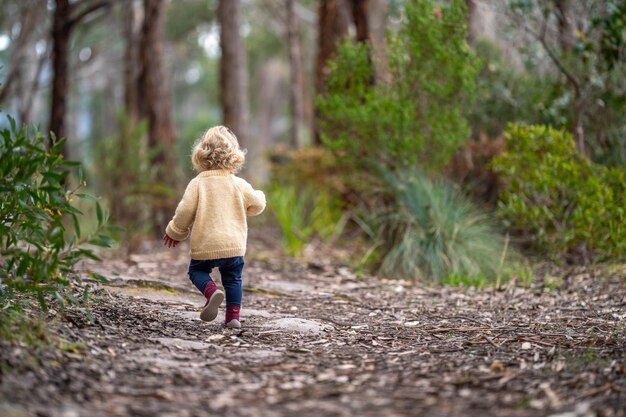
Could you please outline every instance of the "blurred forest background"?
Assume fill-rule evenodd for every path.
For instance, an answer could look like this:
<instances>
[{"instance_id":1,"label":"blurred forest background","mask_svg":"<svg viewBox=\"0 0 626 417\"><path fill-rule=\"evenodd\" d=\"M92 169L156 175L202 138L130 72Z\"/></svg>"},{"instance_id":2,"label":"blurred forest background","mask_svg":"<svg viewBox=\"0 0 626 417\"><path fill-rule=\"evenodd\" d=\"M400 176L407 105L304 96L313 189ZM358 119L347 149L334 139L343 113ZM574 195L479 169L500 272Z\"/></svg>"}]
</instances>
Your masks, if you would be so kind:
<instances>
[{"instance_id":1,"label":"blurred forest background","mask_svg":"<svg viewBox=\"0 0 626 417\"><path fill-rule=\"evenodd\" d=\"M8 260L2 280L14 285L33 264L19 260L19 242L35 234L41 248L53 245L55 233L7 232L34 200L41 211L28 212L45 227L61 227L57 254L82 240L68 238L70 227L58 212L73 218L75 236L90 236L87 243L108 245L112 242L99 235L110 211L110 222L126 228L112 232L125 248L160 235L192 173L189 155L193 141L213 124L230 126L249 153L243 176L268 193L269 213L263 220L280 228L284 251L293 256L313 256L317 250L350 248L352 264L388 277L482 284L525 275L525 257L580 263L623 261L626 250L626 96L626 3L619 0L128 0L0 0L0 126L3 130L3 256ZM81 161L83 170L72 177L44 175L33 181L40 194L27 196L16 184L29 182L38 170L50 173L68 160ZM20 178L20 169L34 159L23 143L54 144L54 137L68 139L51 150L64 159L42 160ZM71 198L84 180L90 192L101 197L96 206L89 200ZM47 195L62 189L73 207ZM97 225L78 216L76 210L97 215ZM39 126L39 134L20 125ZM80 248L75 258L92 253Z\"/></svg>"}]
</instances>

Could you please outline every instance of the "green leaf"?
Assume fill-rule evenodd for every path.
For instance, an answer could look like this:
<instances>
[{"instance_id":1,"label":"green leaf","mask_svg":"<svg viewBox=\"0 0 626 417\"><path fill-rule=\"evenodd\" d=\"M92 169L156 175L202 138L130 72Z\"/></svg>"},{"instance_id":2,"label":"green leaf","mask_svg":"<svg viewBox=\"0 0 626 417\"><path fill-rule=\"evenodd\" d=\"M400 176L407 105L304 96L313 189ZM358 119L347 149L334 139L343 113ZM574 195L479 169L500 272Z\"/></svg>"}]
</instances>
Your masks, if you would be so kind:
<instances>
[{"instance_id":1,"label":"green leaf","mask_svg":"<svg viewBox=\"0 0 626 417\"><path fill-rule=\"evenodd\" d=\"M37 293L37 297L40 305L43 311L46 312L48 311L47 305L45 299L41 290L38 290Z\"/></svg>"},{"instance_id":2,"label":"green leaf","mask_svg":"<svg viewBox=\"0 0 626 417\"><path fill-rule=\"evenodd\" d=\"M85 286L82 297L82 302L85 304L87 304L88 301L90 296L89 289L89 287L87 286Z\"/></svg>"},{"instance_id":3,"label":"green leaf","mask_svg":"<svg viewBox=\"0 0 626 417\"><path fill-rule=\"evenodd\" d=\"M80 300L74 296L71 292L67 292L66 294L66 298L73 304L76 305L80 304Z\"/></svg>"},{"instance_id":4,"label":"green leaf","mask_svg":"<svg viewBox=\"0 0 626 417\"><path fill-rule=\"evenodd\" d=\"M109 279L104 276L94 272L90 272L90 276L97 281L104 284L108 284L110 283Z\"/></svg>"},{"instance_id":5,"label":"green leaf","mask_svg":"<svg viewBox=\"0 0 626 417\"><path fill-rule=\"evenodd\" d=\"M95 319L90 309L88 308L81 308L80 311L84 313L88 319L91 325L95 323Z\"/></svg>"},{"instance_id":6,"label":"green leaf","mask_svg":"<svg viewBox=\"0 0 626 417\"><path fill-rule=\"evenodd\" d=\"M84 193L76 193L76 196L79 198L95 202L98 202L98 199L94 196L90 194Z\"/></svg>"},{"instance_id":7,"label":"green leaf","mask_svg":"<svg viewBox=\"0 0 626 417\"><path fill-rule=\"evenodd\" d=\"M76 161L63 161L58 165L62 166L71 167L78 167L82 166L80 162Z\"/></svg>"},{"instance_id":8,"label":"green leaf","mask_svg":"<svg viewBox=\"0 0 626 417\"><path fill-rule=\"evenodd\" d=\"M25 253L23 258L20 262L16 272L16 275L18 278L23 276L27 269L30 263L31 259L29 255Z\"/></svg>"},{"instance_id":9,"label":"green leaf","mask_svg":"<svg viewBox=\"0 0 626 417\"><path fill-rule=\"evenodd\" d=\"M82 248L77 251L81 254L80 255L96 261L101 261L101 259L93 253L93 251L86 249L85 249Z\"/></svg>"},{"instance_id":10,"label":"green leaf","mask_svg":"<svg viewBox=\"0 0 626 417\"><path fill-rule=\"evenodd\" d=\"M61 152L66 141L65 137L57 141L55 136L53 136L54 145L53 146L50 150L50 154L53 155L59 155Z\"/></svg>"},{"instance_id":11,"label":"green leaf","mask_svg":"<svg viewBox=\"0 0 626 417\"><path fill-rule=\"evenodd\" d=\"M121 226L111 225L109 226L107 226L106 231L109 233L119 233L123 232L127 230L127 228Z\"/></svg>"},{"instance_id":12,"label":"green leaf","mask_svg":"<svg viewBox=\"0 0 626 417\"><path fill-rule=\"evenodd\" d=\"M57 302L62 308L65 307L65 300L61 293L59 291L55 291L54 294Z\"/></svg>"},{"instance_id":13,"label":"green leaf","mask_svg":"<svg viewBox=\"0 0 626 417\"><path fill-rule=\"evenodd\" d=\"M80 224L79 223L77 215L74 213L72 213L71 216L73 221L75 232L77 237L80 238L81 234Z\"/></svg>"},{"instance_id":14,"label":"green leaf","mask_svg":"<svg viewBox=\"0 0 626 417\"><path fill-rule=\"evenodd\" d=\"M99 202L99 201L96 200L96 211L98 223L98 226L102 226L103 222L103 213L102 208Z\"/></svg>"}]
</instances>

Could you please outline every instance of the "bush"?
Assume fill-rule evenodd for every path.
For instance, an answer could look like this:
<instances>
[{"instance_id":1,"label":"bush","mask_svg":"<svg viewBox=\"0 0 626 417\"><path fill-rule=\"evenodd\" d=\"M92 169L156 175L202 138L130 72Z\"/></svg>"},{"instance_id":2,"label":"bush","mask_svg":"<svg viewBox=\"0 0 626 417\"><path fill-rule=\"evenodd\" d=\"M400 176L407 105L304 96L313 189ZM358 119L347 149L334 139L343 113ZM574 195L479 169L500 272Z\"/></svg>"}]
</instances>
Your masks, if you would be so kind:
<instances>
[{"instance_id":1,"label":"bush","mask_svg":"<svg viewBox=\"0 0 626 417\"><path fill-rule=\"evenodd\" d=\"M545 76L534 69L541 61L549 63L556 75L546 89L554 91L549 101L541 102L537 112L542 114L543 121L531 116L523 122L547 124L573 132L579 131L580 136L579 149L584 149L594 162L615 166L623 166L626 162L626 145L623 139L626 126L626 92L624 54L626 47L626 3L622 0L604 0L601 8L592 1L571 2L572 13L579 21L575 37L572 41L571 48L564 49L555 42L549 46L550 36L543 42L539 39L549 23L560 19L561 13L558 2L539 0L517 0L508 2L506 14L516 28L524 27L526 33L533 34L534 40L528 39L520 45L520 51L529 71L535 73L535 78ZM528 110L535 111L535 106L529 106Z\"/></svg>"},{"instance_id":2,"label":"bush","mask_svg":"<svg viewBox=\"0 0 626 417\"><path fill-rule=\"evenodd\" d=\"M564 88L552 74L543 74L530 70L525 71L516 69L504 59L497 45L484 40L477 42L475 48L479 61L478 82L475 103L469 115L470 123L475 131L484 132L490 137L500 136L508 123L515 122L523 122L533 124L548 124L561 127L568 125L568 102L563 100Z\"/></svg>"},{"instance_id":3,"label":"bush","mask_svg":"<svg viewBox=\"0 0 626 417\"><path fill-rule=\"evenodd\" d=\"M479 277L483 281L495 281L501 272L507 253L505 242L487 216L482 214L461 194L450 184L441 179L432 180L416 170L406 170L395 173L386 172L382 175L390 192L389 203L379 209L373 220L373 229L377 231L379 246L379 272L387 277L447 282L450 277Z\"/></svg>"},{"instance_id":4,"label":"bush","mask_svg":"<svg viewBox=\"0 0 626 417\"><path fill-rule=\"evenodd\" d=\"M330 67L326 95L318 97L316 104L320 115L321 136L324 143L347 163L358 168L368 169L381 163L390 169L419 166L425 171L435 172L444 166L461 143L469 138L470 130L464 115L475 87L476 60L466 41L466 20L464 3L459 0L444 4L430 0L421 1L413 0L406 3L404 24L399 33L388 36L388 82L372 82L375 78L370 49L368 45L344 43L340 46L336 60Z\"/></svg>"},{"instance_id":5,"label":"bush","mask_svg":"<svg viewBox=\"0 0 626 417\"><path fill-rule=\"evenodd\" d=\"M78 276L72 275L74 265L83 257L97 259L93 251L83 244L110 247L113 242L106 234L112 229L107 226L108 215L93 196L77 192L86 183L79 177L80 184L76 189L66 190L65 185L70 182L68 168L77 167L80 175L81 170L78 162L64 161L61 152L63 140L59 141L47 151L47 140L36 131L25 127L18 129L14 121L10 119L10 127L0 130L0 190L3 196L0 206L0 291L5 301L9 301L14 291L37 295L42 308L46 308L44 293L53 293L57 301L63 304L67 298L71 302L79 301L70 293L65 291L72 278L79 280ZM87 236L81 234L80 218L82 213L71 203L76 199L90 200L95 203L98 226L94 233Z\"/></svg>"},{"instance_id":6,"label":"bush","mask_svg":"<svg viewBox=\"0 0 626 417\"><path fill-rule=\"evenodd\" d=\"M121 238L130 250L137 247L140 241L153 233L154 219L151 213L153 208L163 203L174 194L173 190L157 180L156 168L150 162L160 149L149 149L145 140L147 129L147 124L145 120L134 125L124 112L118 112L118 118L120 133L97 142L92 149L94 162L93 167L94 186L98 193L108 204L112 217L116 223L124 226L125 232Z\"/></svg>"},{"instance_id":7,"label":"bush","mask_svg":"<svg viewBox=\"0 0 626 417\"><path fill-rule=\"evenodd\" d=\"M337 163L336 158L326 149L319 147L307 147L296 150L287 150L279 147L272 150L270 157L272 162L271 169L272 185L268 199L271 203L269 207L281 230L283 238L282 244L286 252L293 256L299 256L306 245L316 238L326 242L334 240L341 232L355 199L350 193L351 186L346 182L345 167Z\"/></svg>"},{"instance_id":8,"label":"bush","mask_svg":"<svg viewBox=\"0 0 626 417\"><path fill-rule=\"evenodd\" d=\"M512 124L506 128L507 151L493 160L493 169L507 181L507 191L500 196L499 211L509 226L527 239L534 249L553 257L569 255L590 259L601 260L609 257L624 258L626 251L626 169L609 167L591 163L577 152L571 134L544 126L531 126Z\"/></svg>"},{"instance_id":9,"label":"bush","mask_svg":"<svg viewBox=\"0 0 626 417\"><path fill-rule=\"evenodd\" d=\"M348 169L348 184L353 187L362 216L355 218L375 241L375 247L365 257L373 254L379 273L389 277L439 281L451 276L476 277L486 280L497 278L503 263L504 241L485 216L479 215L476 209L449 184L442 180L430 180L429 176L438 174L463 142L471 136L466 117L476 85L477 61L467 44L465 4L459 0L448 2L410 0L405 3L403 26L398 33L388 35L385 75L375 83L371 49L366 45L345 43L340 46L336 60L331 66L327 84L327 94L317 99L322 140Z\"/></svg>"},{"instance_id":10,"label":"bush","mask_svg":"<svg viewBox=\"0 0 626 417\"><path fill-rule=\"evenodd\" d=\"M283 185L275 184L270 190L269 200L273 203L269 206L281 230L283 247L290 256L299 256L307 244L315 237L325 240L329 239L341 231L342 213L337 199L332 198L328 192L317 190L311 187L307 186L297 188L293 185Z\"/></svg>"}]
</instances>

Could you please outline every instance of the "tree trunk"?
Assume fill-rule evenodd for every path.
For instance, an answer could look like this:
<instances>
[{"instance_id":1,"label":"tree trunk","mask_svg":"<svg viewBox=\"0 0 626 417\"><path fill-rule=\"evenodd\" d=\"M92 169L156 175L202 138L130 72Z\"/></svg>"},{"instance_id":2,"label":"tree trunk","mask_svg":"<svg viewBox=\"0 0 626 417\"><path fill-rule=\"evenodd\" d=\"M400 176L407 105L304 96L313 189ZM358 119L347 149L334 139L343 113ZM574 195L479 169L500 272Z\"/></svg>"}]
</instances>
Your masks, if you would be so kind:
<instances>
[{"instance_id":1,"label":"tree trunk","mask_svg":"<svg viewBox=\"0 0 626 417\"><path fill-rule=\"evenodd\" d=\"M138 39L136 27L137 21L137 12L134 0L126 0L124 6L124 37L126 41L124 56L124 106L131 128L135 126L138 120L140 111L139 107L138 92L138 76L137 72L138 64L138 50L137 52Z\"/></svg>"},{"instance_id":2,"label":"tree trunk","mask_svg":"<svg viewBox=\"0 0 626 417\"><path fill-rule=\"evenodd\" d=\"M272 121L275 120L279 111L281 102L281 98L284 94L285 86L283 82L284 66L279 59L273 58L263 64L259 71L259 84L260 88L257 93L261 104L256 115L255 146L250 149L248 154L251 162L246 173L260 183L267 183L269 170L266 161L260 158L255 158L258 154L257 149L267 149L273 144L272 125Z\"/></svg>"},{"instance_id":3,"label":"tree trunk","mask_svg":"<svg viewBox=\"0 0 626 417\"><path fill-rule=\"evenodd\" d=\"M25 52L25 48L33 31L33 27L39 22L42 10L46 6L42 4L41 0L35 1L25 2L21 9L22 15L20 26L20 33L15 41L9 62L8 67L7 75L4 82L0 87L0 104L4 101L9 94L14 79L25 74L19 74Z\"/></svg>"},{"instance_id":4,"label":"tree trunk","mask_svg":"<svg viewBox=\"0 0 626 417\"><path fill-rule=\"evenodd\" d=\"M69 68L69 48L70 38L73 27L83 19L97 10L110 5L109 0L105 0L87 5L85 0L72 3L68 0L56 0L51 33L52 43L52 57L53 77L49 125L48 130L56 135L58 139L66 137L67 129L65 120L67 105ZM67 142L62 150L63 155L67 155Z\"/></svg>"},{"instance_id":5,"label":"tree trunk","mask_svg":"<svg viewBox=\"0 0 626 417\"><path fill-rule=\"evenodd\" d=\"M334 58L337 50L338 43L346 38L349 32L352 14L351 5L347 0L320 0L318 10L318 47L315 71L315 91L317 95L321 95L325 94L326 90L325 86L328 73L327 63ZM320 133L317 124L317 109L315 112L314 137L315 143L319 145L321 141Z\"/></svg>"},{"instance_id":6,"label":"tree trunk","mask_svg":"<svg viewBox=\"0 0 626 417\"><path fill-rule=\"evenodd\" d=\"M141 89L144 100L144 111L148 121L148 144L152 149L161 148L156 154L152 162L160 164L170 162L176 137L171 112L171 100L168 88L168 83L162 71L163 61L163 48L162 39L164 19L164 0L144 0L145 16L143 25L140 57L142 66Z\"/></svg>"},{"instance_id":7,"label":"tree trunk","mask_svg":"<svg viewBox=\"0 0 626 417\"><path fill-rule=\"evenodd\" d=\"M22 123L26 124L30 122L30 116L34 101L37 94L39 90L41 74L43 70L44 65L48 59L48 48L39 56L32 83L28 88L28 91L20 109L19 112Z\"/></svg>"},{"instance_id":8,"label":"tree trunk","mask_svg":"<svg viewBox=\"0 0 626 417\"><path fill-rule=\"evenodd\" d=\"M65 119L67 103L69 70L68 72L69 56L69 45L71 30L70 14L71 10L71 6L68 0L56 0L56 5L53 18L52 29L52 57L53 77L51 99L51 104L49 126L49 131L54 133L58 139L66 137L66 126ZM67 156L67 149L63 149L63 154Z\"/></svg>"},{"instance_id":9,"label":"tree trunk","mask_svg":"<svg viewBox=\"0 0 626 417\"><path fill-rule=\"evenodd\" d=\"M223 111L223 124L232 130L236 135L242 147L249 146L248 129L248 89L245 46L240 34L241 20L241 0L219 0L218 17L220 24L220 46L221 50L220 71L220 99Z\"/></svg>"},{"instance_id":10,"label":"tree trunk","mask_svg":"<svg viewBox=\"0 0 626 417\"><path fill-rule=\"evenodd\" d=\"M368 0L351 0L352 6L352 14L354 22L356 29L356 42L369 42L370 38L369 26L368 17Z\"/></svg>"},{"instance_id":11,"label":"tree trunk","mask_svg":"<svg viewBox=\"0 0 626 417\"><path fill-rule=\"evenodd\" d=\"M557 17L559 32L559 42L562 50L566 52L572 51L575 43L573 26L571 22L572 17L571 12L571 5L570 0L555 0L557 11Z\"/></svg>"},{"instance_id":12,"label":"tree trunk","mask_svg":"<svg viewBox=\"0 0 626 417\"><path fill-rule=\"evenodd\" d=\"M372 47L372 56L376 81L379 82L386 82L390 79L387 69L386 44L387 16L388 4L388 0L369 0L367 9L368 15L368 23L369 37Z\"/></svg>"},{"instance_id":13,"label":"tree trunk","mask_svg":"<svg viewBox=\"0 0 626 417\"><path fill-rule=\"evenodd\" d=\"M152 218L155 232L158 234L167 220L173 213L173 209L176 202L171 191L176 188L179 178L175 155L175 131L172 118L171 101L167 80L162 71L163 61L163 46L162 42L164 23L164 0L144 0L144 19L142 27L142 36L139 53L141 64L140 89L144 105L142 117L148 118L148 147L155 152L150 162L156 169L156 184L166 187L155 187Z\"/></svg>"},{"instance_id":14,"label":"tree trunk","mask_svg":"<svg viewBox=\"0 0 626 417\"><path fill-rule=\"evenodd\" d=\"M318 48L315 77L316 81L316 94L325 94L325 83L328 71L327 64L334 56L337 50L337 44L345 38L348 34L351 22L351 10L347 0L322 0L319 2L318 15Z\"/></svg>"},{"instance_id":15,"label":"tree trunk","mask_svg":"<svg viewBox=\"0 0 626 417\"><path fill-rule=\"evenodd\" d=\"M468 42L472 47L475 46L476 38L476 29L477 9L476 0L466 0L467 16L467 22Z\"/></svg>"},{"instance_id":16,"label":"tree trunk","mask_svg":"<svg viewBox=\"0 0 626 417\"><path fill-rule=\"evenodd\" d=\"M123 65L124 85L124 102L125 118L119 121L118 131L119 137L119 149L117 162L120 168L118 172L113 173L111 180L113 186L111 202L111 212L112 218L121 225L132 228L132 222L137 222L140 216L137 207L128 205L124 198L129 195L131 186L140 179L131 174L130 165L137 162L129 160L128 156L131 145L131 138L135 138L136 130L141 112L139 103L140 91L138 68L139 64L138 47L139 43L138 28L139 19L136 0L124 0L122 8L124 14L123 23L123 36L125 40L124 61ZM132 246L132 242L128 243Z\"/></svg>"},{"instance_id":17,"label":"tree trunk","mask_svg":"<svg viewBox=\"0 0 626 417\"><path fill-rule=\"evenodd\" d=\"M290 75L290 93L292 124L292 142L295 147L302 147L304 144L303 132L304 120L304 102L303 98L305 86L301 48L300 31L300 26L298 18L295 13L294 7L295 0L286 0L287 16L287 39L289 47Z\"/></svg>"}]
</instances>

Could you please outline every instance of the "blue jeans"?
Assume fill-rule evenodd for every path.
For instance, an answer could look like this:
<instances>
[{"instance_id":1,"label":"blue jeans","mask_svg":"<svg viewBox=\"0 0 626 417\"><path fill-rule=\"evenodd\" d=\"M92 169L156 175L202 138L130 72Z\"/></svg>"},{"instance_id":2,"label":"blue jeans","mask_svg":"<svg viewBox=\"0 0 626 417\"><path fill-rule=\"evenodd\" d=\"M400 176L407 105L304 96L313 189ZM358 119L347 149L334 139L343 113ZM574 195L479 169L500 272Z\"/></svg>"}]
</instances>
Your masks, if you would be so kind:
<instances>
[{"instance_id":1,"label":"blue jeans","mask_svg":"<svg viewBox=\"0 0 626 417\"><path fill-rule=\"evenodd\" d=\"M242 298L242 284L241 277L244 264L244 257L233 257L211 260L191 260L188 271L189 277L195 286L203 293L208 282L212 281L210 274L213 268L218 268L222 278L222 282L225 292L227 306L240 306Z\"/></svg>"}]
</instances>

